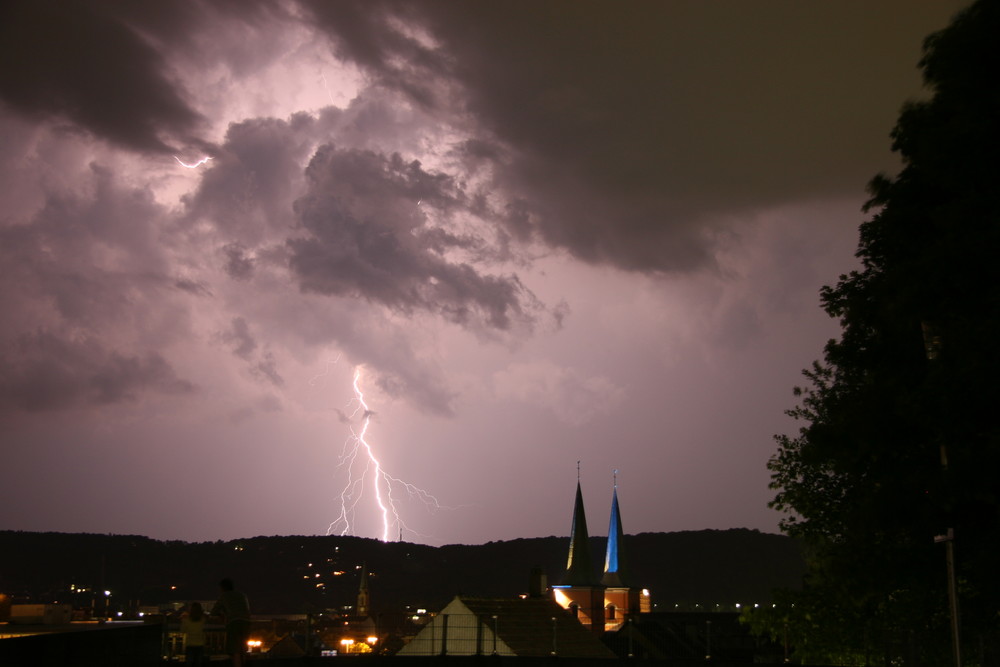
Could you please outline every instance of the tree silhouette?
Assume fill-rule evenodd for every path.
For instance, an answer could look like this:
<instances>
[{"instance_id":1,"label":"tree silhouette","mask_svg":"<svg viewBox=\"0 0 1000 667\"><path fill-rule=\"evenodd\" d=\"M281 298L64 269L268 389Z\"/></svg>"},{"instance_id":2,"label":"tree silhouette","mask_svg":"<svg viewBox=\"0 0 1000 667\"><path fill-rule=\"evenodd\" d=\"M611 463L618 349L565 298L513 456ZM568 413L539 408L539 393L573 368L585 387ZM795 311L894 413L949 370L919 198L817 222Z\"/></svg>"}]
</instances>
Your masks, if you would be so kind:
<instances>
[{"instance_id":1,"label":"tree silhouette","mask_svg":"<svg viewBox=\"0 0 1000 667\"><path fill-rule=\"evenodd\" d=\"M981 0L957 15L949 27L927 38L920 64L931 98L905 105L891 137L904 166L895 179L880 174L870 183L869 219L861 226L858 256L863 266L822 291L823 308L842 323L842 335L825 346L824 361L805 371L809 386L795 390L802 402L788 413L804 423L796 436L777 435L779 448L769 463L776 495L770 506L784 512L782 528L808 545L809 568L803 592L785 594L785 605L753 621L777 635L787 632L800 654L808 659L862 663L875 658L948 662L950 637L944 548L933 539L953 527L963 635L975 656L995 643L1000 584L995 563L1000 533L1000 444L997 418L1000 351L1000 199L998 192L1000 89L993 80L1000 67L1000 3Z\"/></svg>"}]
</instances>

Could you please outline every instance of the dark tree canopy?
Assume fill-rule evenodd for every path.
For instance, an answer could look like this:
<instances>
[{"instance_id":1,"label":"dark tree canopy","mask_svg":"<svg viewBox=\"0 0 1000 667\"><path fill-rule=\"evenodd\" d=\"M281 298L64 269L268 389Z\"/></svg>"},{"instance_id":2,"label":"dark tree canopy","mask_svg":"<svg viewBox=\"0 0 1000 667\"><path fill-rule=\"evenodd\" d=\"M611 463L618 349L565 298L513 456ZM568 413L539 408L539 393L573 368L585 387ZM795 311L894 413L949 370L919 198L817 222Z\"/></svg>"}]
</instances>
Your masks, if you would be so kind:
<instances>
[{"instance_id":1,"label":"dark tree canopy","mask_svg":"<svg viewBox=\"0 0 1000 667\"><path fill-rule=\"evenodd\" d=\"M870 183L869 220L861 226L858 256L863 266L822 291L823 308L842 323L842 337L827 344L823 360L805 372L809 385L795 391L802 401L790 414L804 423L796 436L778 436L779 449L769 463L776 496L771 505L784 513L782 529L805 542L811 557L804 591L788 595L787 608L755 622L783 632L785 623L800 654L814 660L921 659L928 664L947 661L950 642L944 547L933 539L953 527L963 636L972 663L997 643L1000 602L1000 500L1000 432L998 428L1000 365L1000 90L1000 2L979 1L958 15L949 27L927 38L921 65L931 98L905 105L891 137L904 165L897 177L878 176Z\"/></svg>"}]
</instances>

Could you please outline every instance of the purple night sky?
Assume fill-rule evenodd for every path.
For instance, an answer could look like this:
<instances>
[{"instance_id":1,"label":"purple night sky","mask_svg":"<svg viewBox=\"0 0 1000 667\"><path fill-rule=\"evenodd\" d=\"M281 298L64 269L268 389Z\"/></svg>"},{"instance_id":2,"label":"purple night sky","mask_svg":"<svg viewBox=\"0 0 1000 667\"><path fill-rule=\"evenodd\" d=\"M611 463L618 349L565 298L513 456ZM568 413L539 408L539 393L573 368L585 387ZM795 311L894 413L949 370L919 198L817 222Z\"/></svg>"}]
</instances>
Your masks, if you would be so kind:
<instances>
[{"instance_id":1,"label":"purple night sky","mask_svg":"<svg viewBox=\"0 0 1000 667\"><path fill-rule=\"evenodd\" d=\"M766 468L775 433L791 430L792 388L838 328L819 308L818 290L851 268L868 178L897 168L888 136L903 102L922 94L917 62L924 36L945 24L965 2L866 1L444 2L327 1L51 2L4 3L0 17L0 529L136 534L193 541L282 534L384 535L371 479L353 486L355 509L342 521L340 493L365 466L344 456L370 417L366 439L392 482L405 540L441 545L568 534L578 459L592 534L605 535L615 468L626 533L742 527L777 532ZM355 368L370 412L352 402ZM415 486L432 493L440 508L426 508Z\"/></svg>"}]
</instances>

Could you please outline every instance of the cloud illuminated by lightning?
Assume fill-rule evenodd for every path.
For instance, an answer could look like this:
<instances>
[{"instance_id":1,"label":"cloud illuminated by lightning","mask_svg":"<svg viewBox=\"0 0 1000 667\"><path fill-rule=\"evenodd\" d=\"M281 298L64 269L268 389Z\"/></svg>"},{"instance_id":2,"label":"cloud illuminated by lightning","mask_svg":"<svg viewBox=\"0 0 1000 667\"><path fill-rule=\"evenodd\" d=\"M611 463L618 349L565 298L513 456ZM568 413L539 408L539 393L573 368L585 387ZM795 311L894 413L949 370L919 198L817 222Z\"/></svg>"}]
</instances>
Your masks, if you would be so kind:
<instances>
[{"instance_id":1,"label":"cloud illuminated by lightning","mask_svg":"<svg viewBox=\"0 0 1000 667\"><path fill-rule=\"evenodd\" d=\"M214 159L207 156L202 158L196 162L192 164L185 163L176 156L173 158L182 166L189 169L194 169Z\"/></svg>"},{"instance_id":2,"label":"cloud illuminated by lightning","mask_svg":"<svg viewBox=\"0 0 1000 667\"><path fill-rule=\"evenodd\" d=\"M353 383L355 410L350 414L351 419L361 413L361 428L357 433L351 426L351 435L345 443L338 465L347 471L347 482L339 495L340 513L327 529L327 535L335 534L344 535L353 532L355 512L364 495L366 487L370 485L382 524L381 541L388 541L393 528L397 528L400 538L404 530L411 530L401 518L393 492L405 492L408 498L420 500L429 510L443 509L436 498L424 490L389 474L383 467L367 438L373 414L364 397L361 387L361 368L357 367L354 372Z\"/></svg>"}]
</instances>

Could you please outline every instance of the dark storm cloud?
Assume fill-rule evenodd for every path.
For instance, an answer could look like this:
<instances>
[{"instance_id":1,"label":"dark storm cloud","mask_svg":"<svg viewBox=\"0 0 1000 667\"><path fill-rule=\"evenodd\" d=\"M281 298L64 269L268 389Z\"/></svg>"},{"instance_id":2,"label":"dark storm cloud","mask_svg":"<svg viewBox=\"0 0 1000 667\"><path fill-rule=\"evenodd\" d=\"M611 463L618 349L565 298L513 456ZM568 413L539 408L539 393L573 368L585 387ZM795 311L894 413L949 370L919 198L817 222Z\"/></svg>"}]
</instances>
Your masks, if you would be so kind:
<instances>
[{"instance_id":1,"label":"dark storm cloud","mask_svg":"<svg viewBox=\"0 0 1000 667\"><path fill-rule=\"evenodd\" d=\"M174 338L183 326L183 308L173 300L206 295L207 288L197 280L170 277L170 266L154 228L164 213L147 190L125 186L107 169L93 163L69 190L48 187L42 207L27 221L6 221L0 228L0 262L4 278L0 285L0 359L0 410L51 410L90 405L106 405L135 399L146 393L186 394L194 390L193 384L179 377L159 346Z\"/></svg>"},{"instance_id":2,"label":"dark storm cloud","mask_svg":"<svg viewBox=\"0 0 1000 667\"><path fill-rule=\"evenodd\" d=\"M263 353L260 360L251 368L251 373L256 379L268 382L276 387L280 387L284 386L284 380L277 369L277 362L273 354L269 351Z\"/></svg>"},{"instance_id":3,"label":"dark storm cloud","mask_svg":"<svg viewBox=\"0 0 1000 667\"><path fill-rule=\"evenodd\" d=\"M317 142L336 134L358 139L392 123L377 95L358 98L345 113L329 110L315 117L298 113L287 120L255 118L231 125L196 193L188 199L187 219L209 222L231 241L220 247L224 271L237 281L251 281L260 266L287 262L299 286L305 291L334 296L360 297L402 313L429 311L471 328L483 324L496 331L531 325L541 307L515 276L488 276L477 267L504 257L506 251L469 230L462 220L486 211L467 197L452 175L425 170L419 162L373 150L325 145L316 150L304 175L301 166ZM283 253L275 250L295 224L309 233L288 240ZM461 253L466 261L456 261L454 252Z\"/></svg>"},{"instance_id":4,"label":"dark storm cloud","mask_svg":"<svg viewBox=\"0 0 1000 667\"><path fill-rule=\"evenodd\" d=\"M185 287L165 277L170 268L151 225L163 214L147 190L125 188L110 171L94 163L74 191L50 192L41 210L29 221L0 228L0 257L6 279L0 289L0 303L9 306L7 311L28 314L24 317L8 320L0 331L19 326L31 326L30 318L39 318L40 323L49 326L58 320L71 327L97 331L110 322L122 323L136 315L138 303L130 290L148 294L166 286Z\"/></svg>"},{"instance_id":5,"label":"dark storm cloud","mask_svg":"<svg viewBox=\"0 0 1000 667\"><path fill-rule=\"evenodd\" d=\"M182 278L175 281L174 286L181 290L197 296L211 296L212 292L203 282L189 279Z\"/></svg>"},{"instance_id":6,"label":"dark storm cloud","mask_svg":"<svg viewBox=\"0 0 1000 667\"><path fill-rule=\"evenodd\" d=\"M533 236L591 262L608 262L628 269L662 271L692 269L710 260L712 231L706 221L739 211L814 197L861 193L874 168L884 167L894 111L915 88L920 43L911 36L935 28L941 9L912 3L688 2L633 1L626 5L589 0L522 3L365 2L305 2L319 24L334 36L338 52L365 67L381 85L392 87L456 123L471 123L475 139L465 150L494 165L494 186L519 199L512 215L499 218L516 237Z\"/></svg>"},{"instance_id":7,"label":"dark storm cloud","mask_svg":"<svg viewBox=\"0 0 1000 667\"><path fill-rule=\"evenodd\" d=\"M258 353L259 345L250 330L249 325L245 319L241 317L232 318L229 329L219 333L217 337L219 341L228 346L235 356L247 362L251 376L257 380L269 383L277 387L284 386L284 380L277 369L277 361L272 352L266 349Z\"/></svg>"},{"instance_id":8,"label":"dark storm cloud","mask_svg":"<svg viewBox=\"0 0 1000 667\"><path fill-rule=\"evenodd\" d=\"M267 239L273 230L287 230L292 222L292 203L297 184L302 178L302 166L316 142L314 134L322 134L330 119L328 114L326 123L318 121L305 114L296 114L291 119L255 118L232 124L227 131L224 143L216 149L216 157L204 171L198 191L187 200L191 218L209 219L225 233L238 237L241 243L255 245ZM246 255L239 245L230 245L226 251L228 264L240 278L246 277L252 267L246 264Z\"/></svg>"},{"instance_id":9,"label":"dark storm cloud","mask_svg":"<svg viewBox=\"0 0 1000 667\"><path fill-rule=\"evenodd\" d=\"M247 249L238 243L231 243L224 246L222 250L226 259L224 269L229 276L235 280L247 281L253 276L254 266L254 262L252 258L247 255Z\"/></svg>"},{"instance_id":10,"label":"dark storm cloud","mask_svg":"<svg viewBox=\"0 0 1000 667\"><path fill-rule=\"evenodd\" d=\"M421 410L440 415L453 415L454 392L436 368L425 362L406 335L394 335L373 304L406 316L427 312L444 316L485 336L525 333L544 309L514 276L489 276L480 270L505 258L504 249L482 235L481 219L489 211L466 197L456 178L375 148L385 142L408 145L421 120L399 110L382 90L366 90L342 110L328 108L313 116L298 113L287 119L255 118L232 124L209 165L202 169L197 191L187 198L183 226L200 239L198 230L207 225L219 241L216 255L221 269L238 284L222 289L271 291L290 282L306 293L306 299L262 299L255 308L253 334L247 321L235 322L216 339L240 355L254 379L282 386L275 355L262 351L254 336L294 322L295 335L309 348L334 344L346 354L368 365L382 389L392 396L410 401ZM316 296L330 297L337 316L331 319L326 306L317 308ZM338 146L325 144L335 138Z\"/></svg>"},{"instance_id":11,"label":"dark storm cloud","mask_svg":"<svg viewBox=\"0 0 1000 667\"><path fill-rule=\"evenodd\" d=\"M419 19L405 3L327 2L320 0L303 0L302 4L311 12L319 24L335 32L338 37L336 52L342 58L353 60L377 75L380 84L403 91L414 100L425 106L432 106L439 101L431 81L421 77L429 71L438 72L448 64L449 56L427 48L399 29ZM391 21L398 21L393 27Z\"/></svg>"},{"instance_id":12,"label":"dark storm cloud","mask_svg":"<svg viewBox=\"0 0 1000 667\"><path fill-rule=\"evenodd\" d=\"M163 57L135 28L114 12L110 3L39 0L30 2L8 2L0 12L0 99L23 114L34 117L51 117L72 122L97 136L133 150L144 151L166 151L168 138L190 136L196 129L202 117L188 105L181 90L168 77ZM177 22L158 21L154 24L161 30L171 27L183 29L185 22L181 12L163 13L162 18L177 16Z\"/></svg>"},{"instance_id":13,"label":"dark storm cloud","mask_svg":"<svg viewBox=\"0 0 1000 667\"><path fill-rule=\"evenodd\" d=\"M257 343L249 331L249 326L243 317L237 317L232 320L230 329L221 333L219 336L220 340L231 347L233 353L238 357L245 360L250 360L252 355L257 350Z\"/></svg>"},{"instance_id":14,"label":"dark storm cloud","mask_svg":"<svg viewBox=\"0 0 1000 667\"><path fill-rule=\"evenodd\" d=\"M398 398L406 398L419 410L442 417L455 417L454 403L458 395L435 370L424 368L418 363L398 363L378 372L376 383L387 395Z\"/></svg>"},{"instance_id":15,"label":"dark storm cloud","mask_svg":"<svg viewBox=\"0 0 1000 667\"><path fill-rule=\"evenodd\" d=\"M303 290L322 294L365 298L405 314L420 309L439 314L456 323L473 326L480 321L494 329L507 330L518 324L532 324L536 302L515 276L484 275L471 265L447 259L445 252L478 246L477 238L431 226L423 207L450 217L461 213L463 194L450 176L425 171L417 161L404 161L397 153L389 156L371 151L340 149L328 144L317 151L307 170L307 193L295 202L296 216L309 235L287 241L291 252L290 265Z\"/></svg>"},{"instance_id":16,"label":"dark storm cloud","mask_svg":"<svg viewBox=\"0 0 1000 667\"><path fill-rule=\"evenodd\" d=\"M187 394L196 390L192 384L179 378L166 360L156 352L150 351L137 355L125 355L107 348L92 338L70 339L42 331L21 336L0 355L0 410L19 409L32 412L117 403L136 399L141 393L149 391L168 394Z\"/></svg>"}]
</instances>

